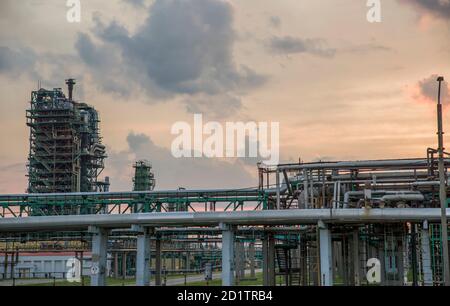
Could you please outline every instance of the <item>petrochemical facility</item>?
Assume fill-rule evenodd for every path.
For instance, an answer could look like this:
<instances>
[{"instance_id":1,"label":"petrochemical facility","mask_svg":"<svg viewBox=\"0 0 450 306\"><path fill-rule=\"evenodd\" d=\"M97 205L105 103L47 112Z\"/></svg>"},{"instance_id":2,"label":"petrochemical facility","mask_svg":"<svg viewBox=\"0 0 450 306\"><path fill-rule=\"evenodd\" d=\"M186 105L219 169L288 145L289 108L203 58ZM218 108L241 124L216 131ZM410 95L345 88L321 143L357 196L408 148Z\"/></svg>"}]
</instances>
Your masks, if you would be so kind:
<instances>
[{"instance_id":1,"label":"petrochemical facility","mask_svg":"<svg viewBox=\"0 0 450 306\"><path fill-rule=\"evenodd\" d=\"M0 194L0 283L16 285L27 280L43 280L49 282L76 281L82 285L100 286L126 282L140 286L186 284L193 275L207 284L216 281L225 286L253 283L268 286L318 286L351 285L440 286L449 284L447 205L449 194L447 185L450 162L441 142L439 148L424 148L423 156L411 159L368 160L283 164L269 166L259 163L254 166L258 177L254 188L185 190L158 190L158 173L154 173L151 161L137 160L134 164L133 191L109 192L115 177L101 177L108 153L101 137L99 112L92 106L73 99L75 79L67 79L67 97L61 88L49 90L41 88L31 93L30 107L26 112L26 123L30 131L27 194Z\"/></svg>"}]
</instances>

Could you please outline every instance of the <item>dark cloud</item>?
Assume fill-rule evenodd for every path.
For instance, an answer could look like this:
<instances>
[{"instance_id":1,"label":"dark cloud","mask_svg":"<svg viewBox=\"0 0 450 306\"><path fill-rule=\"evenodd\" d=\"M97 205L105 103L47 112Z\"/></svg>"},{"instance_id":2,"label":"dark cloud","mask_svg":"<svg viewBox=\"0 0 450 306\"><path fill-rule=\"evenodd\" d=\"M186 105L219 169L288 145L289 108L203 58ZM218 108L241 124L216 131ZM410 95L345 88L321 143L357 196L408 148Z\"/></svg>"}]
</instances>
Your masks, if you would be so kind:
<instances>
[{"instance_id":1,"label":"dark cloud","mask_svg":"<svg viewBox=\"0 0 450 306\"><path fill-rule=\"evenodd\" d=\"M144 8L146 3L146 1L144 0L122 0L125 2L132 5L133 6L137 8Z\"/></svg>"},{"instance_id":2,"label":"dark cloud","mask_svg":"<svg viewBox=\"0 0 450 306\"><path fill-rule=\"evenodd\" d=\"M215 118L228 117L232 115L238 111L242 106L240 98L236 96L227 94L217 95L204 95L200 94L185 99L186 108L188 112L196 114L207 114L208 117Z\"/></svg>"},{"instance_id":3,"label":"dark cloud","mask_svg":"<svg viewBox=\"0 0 450 306\"><path fill-rule=\"evenodd\" d=\"M245 170L243 161L239 159L233 162L221 161L216 159L202 158L174 158L170 150L155 144L148 135L137 133L130 133L127 138L129 149L121 152L116 152L112 151L107 161L107 170L108 174L112 174L112 190L124 190L131 189L132 183L132 164L135 160L142 159L148 160L152 163L159 189L175 189L179 187L191 188L239 188L255 186L257 183L253 177Z\"/></svg>"},{"instance_id":4,"label":"dark cloud","mask_svg":"<svg viewBox=\"0 0 450 306\"><path fill-rule=\"evenodd\" d=\"M121 96L129 96L131 85L129 79L119 77L125 74L123 66L117 64L120 60L119 56L116 52L111 52L108 46L103 45L99 46L95 45L89 35L80 32L75 44L75 48L83 62L89 67L91 73L97 81L97 83L100 89L106 92L112 92Z\"/></svg>"},{"instance_id":5,"label":"dark cloud","mask_svg":"<svg viewBox=\"0 0 450 306\"><path fill-rule=\"evenodd\" d=\"M431 76L422 80L418 82L419 94L420 94L419 98L424 98L424 100L436 103L438 94L438 83L437 81L438 75L431 75ZM441 96L441 100L443 104L450 104L450 89L449 84L446 80L442 83Z\"/></svg>"},{"instance_id":6,"label":"dark cloud","mask_svg":"<svg viewBox=\"0 0 450 306\"><path fill-rule=\"evenodd\" d=\"M281 37L277 36L273 36L270 40L269 45L271 51L277 54L292 54L301 53L310 54L322 57L332 57L336 54L336 49L327 48L325 40L319 39L305 39L288 36Z\"/></svg>"},{"instance_id":7,"label":"dark cloud","mask_svg":"<svg viewBox=\"0 0 450 306\"><path fill-rule=\"evenodd\" d=\"M393 49L384 45L378 44L379 43L374 43L370 43L362 44L351 46L347 48L346 48L339 51L345 52L359 54L365 54L375 52L389 52L393 51Z\"/></svg>"},{"instance_id":8,"label":"dark cloud","mask_svg":"<svg viewBox=\"0 0 450 306\"><path fill-rule=\"evenodd\" d=\"M272 27L277 29L280 28L281 24L281 18L277 16L271 16L269 20L269 22Z\"/></svg>"},{"instance_id":9,"label":"dark cloud","mask_svg":"<svg viewBox=\"0 0 450 306\"><path fill-rule=\"evenodd\" d=\"M0 73L11 73L15 75L28 71L34 71L34 67L36 60L36 55L31 49L25 48L14 50L8 47L4 46L0 46Z\"/></svg>"},{"instance_id":10,"label":"dark cloud","mask_svg":"<svg viewBox=\"0 0 450 306\"><path fill-rule=\"evenodd\" d=\"M450 0L399 0L403 3L415 6L423 13L432 15L446 20L450 20Z\"/></svg>"},{"instance_id":11,"label":"dark cloud","mask_svg":"<svg viewBox=\"0 0 450 306\"><path fill-rule=\"evenodd\" d=\"M39 52L27 47L20 47L12 48L4 46L0 46L0 73L10 78L16 78L23 75L34 81L39 80L43 87L52 88L56 87L69 77L73 77L82 82L83 74L75 68L79 64L79 60L77 56L47 52ZM81 86L77 86L77 92L81 93Z\"/></svg>"},{"instance_id":12,"label":"dark cloud","mask_svg":"<svg viewBox=\"0 0 450 306\"><path fill-rule=\"evenodd\" d=\"M191 1L173 0L156 0L149 8L149 16L143 25L134 33L130 34L127 29L116 22L105 24L97 17L93 18L97 25L93 31L102 44L97 46L84 34L80 35L76 44L77 51L86 64L94 64L95 69L102 69L102 75L112 72L118 79L122 78L138 85L153 97L168 98L175 96L189 96L185 101L189 110L199 108L191 101L209 96L213 98L212 107L215 112L217 101L223 100L225 103L218 108L227 108L230 96L237 97L250 89L261 85L265 81L265 77L256 73L248 66L235 64L233 50L236 35L233 29L233 8L228 2L217 0L195 0ZM98 67L97 61L105 61L104 57L114 60L105 67ZM100 78L96 78L103 86L105 82ZM134 86L127 86L130 92ZM201 100L197 104L205 104Z\"/></svg>"}]
</instances>

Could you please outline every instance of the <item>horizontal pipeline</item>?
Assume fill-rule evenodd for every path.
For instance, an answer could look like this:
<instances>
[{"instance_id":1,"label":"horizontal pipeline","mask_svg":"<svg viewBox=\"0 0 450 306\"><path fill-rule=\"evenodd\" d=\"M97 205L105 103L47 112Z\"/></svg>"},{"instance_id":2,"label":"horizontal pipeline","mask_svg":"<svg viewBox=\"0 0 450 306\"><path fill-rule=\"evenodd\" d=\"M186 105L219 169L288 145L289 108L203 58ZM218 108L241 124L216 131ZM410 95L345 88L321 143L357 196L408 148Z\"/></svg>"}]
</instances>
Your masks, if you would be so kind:
<instances>
[{"instance_id":1,"label":"horizontal pipeline","mask_svg":"<svg viewBox=\"0 0 450 306\"><path fill-rule=\"evenodd\" d=\"M389 168L398 168L396 169L405 168L405 169L412 168L416 169L419 168L428 168L428 163L427 159L398 159L396 160L380 160L358 161L351 161L329 162L308 163L302 164L284 164L278 165L278 169L283 170L290 170L313 169L348 169L359 168L366 169ZM450 159L446 157L445 162L445 166L450 166Z\"/></svg>"},{"instance_id":2,"label":"horizontal pipeline","mask_svg":"<svg viewBox=\"0 0 450 306\"><path fill-rule=\"evenodd\" d=\"M380 223L413 222L420 222L426 220L430 222L436 222L440 220L440 208L397 208L369 209L364 208L360 209L315 209L248 211L218 212L181 212L159 213L147 213L112 215L77 215L10 218L0 219L0 232L52 231L86 230L90 225L108 229L123 228L128 228L134 225L154 227L169 226L177 227L188 226L216 226L222 223L233 225L303 225L316 224L320 221L335 224L357 224ZM447 218L450 214L450 210L447 208Z\"/></svg>"}]
</instances>

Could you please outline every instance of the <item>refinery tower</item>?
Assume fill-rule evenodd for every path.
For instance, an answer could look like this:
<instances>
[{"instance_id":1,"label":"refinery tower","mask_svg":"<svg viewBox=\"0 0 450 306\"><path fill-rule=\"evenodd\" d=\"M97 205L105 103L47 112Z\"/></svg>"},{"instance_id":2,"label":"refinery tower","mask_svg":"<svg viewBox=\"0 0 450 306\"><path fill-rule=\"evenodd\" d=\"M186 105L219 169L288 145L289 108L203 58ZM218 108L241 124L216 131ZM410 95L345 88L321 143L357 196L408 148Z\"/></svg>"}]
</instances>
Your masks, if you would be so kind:
<instances>
[{"instance_id":1,"label":"refinery tower","mask_svg":"<svg viewBox=\"0 0 450 306\"><path fill-rule=\"evenodd\" d=\"M97 180L104 167L104 161L107 156L99 130L99 116L97 111L91 106L85 103L75 101L73 97L74 79L67 79L66 83L68 87L68 96L67 98L60 87L49 90L42 88L31 93L30 109L26 111L27 125L30 129L30 147L27 167L29 180L28 193L55 193L78 192L108 191L110 179L106 178L104 182Z\"/></svg>"}]
</instances>

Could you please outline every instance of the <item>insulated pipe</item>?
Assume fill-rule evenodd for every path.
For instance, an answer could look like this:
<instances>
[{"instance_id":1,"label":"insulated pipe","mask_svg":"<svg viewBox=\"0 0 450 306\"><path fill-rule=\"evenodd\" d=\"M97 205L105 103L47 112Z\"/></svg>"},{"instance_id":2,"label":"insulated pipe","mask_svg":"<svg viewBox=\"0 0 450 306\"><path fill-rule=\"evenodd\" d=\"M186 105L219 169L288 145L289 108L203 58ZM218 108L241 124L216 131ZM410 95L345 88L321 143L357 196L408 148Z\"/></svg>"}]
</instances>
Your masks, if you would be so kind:
<instances>
[{"instance_id":1,"label":"insulated pipe","mask_svg":"<svg viewBox=\"0 0 450 306\"><path fill-rule=\"evenodd\" d=\"M384 196L380 199L384 202L404 201L424 201L424 196L421 194L402 194L398 193L400 194L386 195Z\"/></svg>"},{"instance_id":2,"label":"insulated pipe","mask_svg":"<svg viewBox=\"0 0 450 306\"><path fill-rule=\"evenodd\" d=\"M414 186L439 186L440 182L438 181L418 181L416 182L412 182L411 185Z\"/></svg>"},{"instance_id":3,"label":"insulated pipe","mask_svg":"<svg viewBox=\"0 0 450 306\"><path fill-rule=\"evenodd\" d=\"M386 202L393 201L424 201L424 196L420 192L414 191L401 191L379 190L372 190L372 194L386 194L379 199ZM364 191L349 191L344 194L344 208L348 208L349 201L351 196L364 196Z\"/></svg>"},{"instance_id":4,"label":"insulated pipe","mask_svg":"<svg viewBox=\"0 0 450 306\"><path fill-rule=\"evenodd\" d=\"M53 193L31 194L22 194L0 195L0 201L9 201L13 200L22 201L32 198L32 199L45 198L57 198L68 199L92 196L105 199L125 199L140 195L146 195L154 197L167 197L174 198L195 197L200 195L209 196L229 196L246 195L244 196L256 195L260 192L258 188L249 188L247 189L215 189L193 190L172 190L150 191L137 191L129 192L131 191L119 192L85 192L63 193Z\"/></svg>"},{"instance_id":5,"label":"insulated pipe","mask_svg":"<svg viewBox=\"0 0 450 306\"><path fill-rule=\"evenodd\" d=\"M355 168L370 169L387 167L400 168L428 168L428 163L427 159L397 159L395 160L383 160L361 161L350 161L330 162L316 163L294 164L282 164L277 167L282 170L319 169L348 169ZM446 157L445 162L446 166L450 166L450 159Z\"/></svg>"},{"instance_id":6,"label":"insulated pipe","mask_svg":"<svg viewBox=\"0 0 450 306\"><path fill-rule=\"evenodd\" d=\"M165 226L215 226L224 222L231 225L299 225L316 224L320 220L326 223L341 224L355 223L357 224L403 222L421 222L425 220L431 222L440 221L440 209L432 208L386 208L382 209L341 209L275 210L253 211L213 212L184 212L128 214L114 215L82 215L8 218L0 219L0 232L57 231L85 230L90 226L96 226L109 229L116 228L129 228L132 224L158 227ZM450 215L450 210L447 208L447 215Z\"/></svg>"},{"instance_id":7,"label":"insulated pipe","mask_svg":"<svg viewBox=\"0 0 450 306\"><path fill-rule=\"evenodd\" d=\"M347 208L348 208L349 200L350 196L357 196L361 195L364 196L364 192L362 191L349 191L344 194L344 209Z\"/></svg>"},{"instance_id":8,"label":"insulated pipe","mask_svg":"<svg viewBox=\"0 0 450 306\"><path fill-rule=\"evenodd\" d=\"M419 177L428 177L429 175L427 171L399 171L397 172L375 172L359 173L355 175L350 174L346 174L332 175L332 180L356 180L368 180L372 181L375 175L377 181L384 178L407 178L412 177L410 178Z\"/></svg>"}]
</instances>

